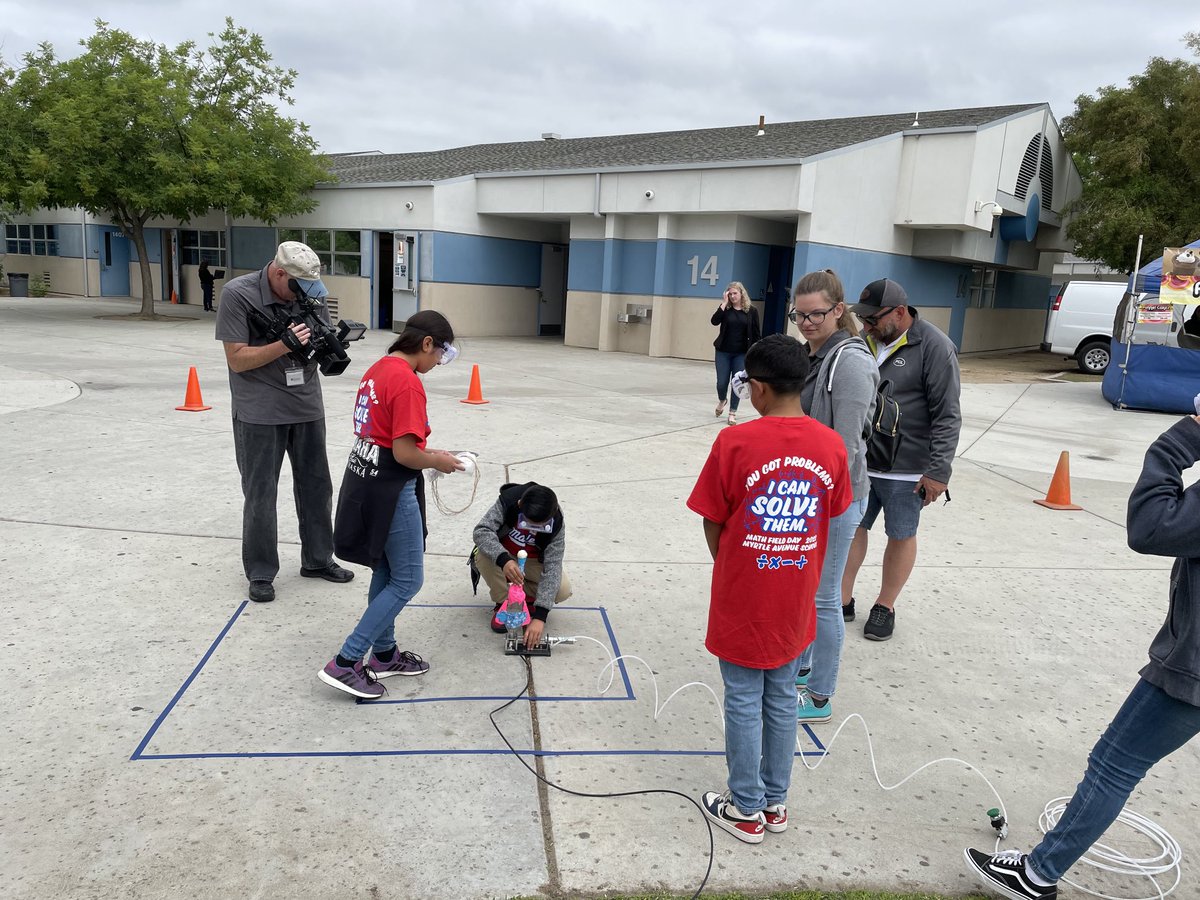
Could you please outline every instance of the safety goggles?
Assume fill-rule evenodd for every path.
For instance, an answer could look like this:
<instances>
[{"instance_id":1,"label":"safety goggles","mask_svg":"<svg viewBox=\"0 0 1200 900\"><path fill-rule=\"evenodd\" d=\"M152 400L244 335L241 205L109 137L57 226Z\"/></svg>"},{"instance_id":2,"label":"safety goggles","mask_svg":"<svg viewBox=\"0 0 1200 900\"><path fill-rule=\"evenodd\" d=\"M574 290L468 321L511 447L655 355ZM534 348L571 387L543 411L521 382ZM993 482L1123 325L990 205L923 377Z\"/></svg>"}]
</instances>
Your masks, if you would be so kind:
<instances>
[{"instance_id":1,"label":"safety goggles","mask_svg":"<svg viewBox=\"0 0 1200 900\"><path fill-rule=\"evenodd\" d=\"M554 527L554 519L553 517L543 522L537 523L529 521L523 514L518 514L517 527L522 530L534 533L543 533L548 534L552 532Z\"/></svg>"},{"instance_id":2,"label":"safety goggles","mask_svg":"<svg viewBox=\"0 0 1200 900\"><path fill-rule=\"evenodd\" d=\"M444 343L434 349L439 353L436 365L446 365L451 363L459 356L459 350L450 344Z\"/></svg>"}]
</instances>

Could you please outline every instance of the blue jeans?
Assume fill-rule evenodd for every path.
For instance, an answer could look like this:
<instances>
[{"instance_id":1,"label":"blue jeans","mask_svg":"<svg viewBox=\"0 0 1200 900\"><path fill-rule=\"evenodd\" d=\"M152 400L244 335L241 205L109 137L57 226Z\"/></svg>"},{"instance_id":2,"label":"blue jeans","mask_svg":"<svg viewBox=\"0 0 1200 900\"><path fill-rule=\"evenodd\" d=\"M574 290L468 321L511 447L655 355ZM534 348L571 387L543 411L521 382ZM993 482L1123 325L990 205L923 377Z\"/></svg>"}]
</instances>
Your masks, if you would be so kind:
<instances>
[{"instance_id":1,"label":"blue jeans","mask_svg":"<svg viewBox=\"0 0 1200 900\"><path fill-rule=\"evenodd\" d=\"M845 630L842 608L841 583L852 541L867 505L867 497L852 501L844 513L830 520L827 541L827 549L815 598L817 617L816 639L800 656L799 670L812 669L807 685L811 694L820 698L830 698L835 694Z\"/></svg>"},{"instance_id":2,"label":"blue jeans","mask_svg":"<svg viewBox=\"0 0 1200 900\"><path fill-rule=\"evenodd\" d=\"M1145 680L1140 679L1090 754L1085 774L1058 823L1029 855L1033 870L1047 881L1056 882L1100 837L1120 813L1131 792L1152 766L1185 744L1200 731L1200 708L1173 698Z\"/></svg>"},{"instance_id":3,"label":"blue jeans","mask_svg":"<svg viewBox=\"0 0 1200 900\"><path fill-rule=\"evenodd\" d=\"M346 659L357 660L363 658L369 649L385 653L396 646L394 625L397 615L418 592L423 584L423 564L424 542L422 521L415 491L415 481L409 481L401 490L390 526L383 560L374 570L369 589L367 608L357 626L345 642L339 655Z\"/></svg>"},{"instance_id":4,"label":"blue jeans","mask_svg":"<svg viewBox=\"0 0 1200 900\"><path fill-rule=\"evenodd\" d=\"M720 660L720 669L724 685L724 710L728 785L735 806L744 813L750 814L763 810L767 805L785 802L790 784L797 732L795 676L797 669L796 659L774 669L755 669Z\"/></svg>"},{"instance_id":5,"label":"blue jeans","mask_svg":"<svg viewBox=\"0 0 1200 900\"><path fill-rule=\"evenodd\" d=\"M725 403L731 378L734 373L745 369L745 353L728 353L717 350L715 356L717 379L717 395L720 402ZM737 411L739 403L739 398L735 393L730 398L730 412Z\"/></svg>"}]
</instances>

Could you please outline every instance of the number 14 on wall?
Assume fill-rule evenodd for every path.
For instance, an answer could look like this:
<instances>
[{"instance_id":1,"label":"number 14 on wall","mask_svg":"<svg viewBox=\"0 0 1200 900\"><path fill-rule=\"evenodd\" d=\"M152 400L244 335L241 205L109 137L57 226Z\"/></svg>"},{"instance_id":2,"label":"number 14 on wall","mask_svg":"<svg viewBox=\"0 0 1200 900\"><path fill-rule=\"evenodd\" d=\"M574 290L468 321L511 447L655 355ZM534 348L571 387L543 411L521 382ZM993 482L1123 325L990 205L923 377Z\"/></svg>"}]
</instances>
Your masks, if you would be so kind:
<instances>
[{"instance_id":1,"label":"number 14 on wall","mask_svg":"<svg viewBox=\"0 0 1200 900\"><path fill-rule=\"evenodd\" d=\"M719 282L718 267L718 259L716 255L710 256L702 269L700 269L700 257L697 255L687 260L687 264L691 269L691 285L695 286L701 278L707 281L710 286L714 286Z\"/></svg>"}]
</instances>

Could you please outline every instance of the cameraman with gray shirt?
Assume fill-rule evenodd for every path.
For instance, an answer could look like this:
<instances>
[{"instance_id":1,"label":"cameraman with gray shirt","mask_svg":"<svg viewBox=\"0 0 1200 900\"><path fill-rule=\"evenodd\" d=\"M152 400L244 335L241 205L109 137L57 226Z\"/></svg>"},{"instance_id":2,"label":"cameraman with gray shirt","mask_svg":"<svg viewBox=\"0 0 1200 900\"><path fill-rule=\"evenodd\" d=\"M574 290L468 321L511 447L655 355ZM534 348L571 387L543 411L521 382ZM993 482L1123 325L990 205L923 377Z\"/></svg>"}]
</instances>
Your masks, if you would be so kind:
<instances>
[{"instance_id":1,"label":"cameraman with gray shirt","mask_svg":"<svg viewBox=\"0 0 1200 900\"><path fill-rule=\"evenodd\" d=\"M280 339L269 336L258 322L300 315L299 300L320 301L329 293L320 280L320 262L315 252L301 242L280 243L275 259L259 271L234 278L223 287L216 324L216 339L223 342L229 371L235 451L244 496L242 554L251 600L266 603L276 598L272 583L279 569L276 507L279 475L285 452L291 463L301 544L301 575L341 583L350 582L354 574L334 563L332 551L332 487L326 452L325 417L317 361L300 362L290 353L303 354L311 330L304 324L291 324ZM322 302L317 315L328 325L328 312Z\"/></svg>"}]
</instances>

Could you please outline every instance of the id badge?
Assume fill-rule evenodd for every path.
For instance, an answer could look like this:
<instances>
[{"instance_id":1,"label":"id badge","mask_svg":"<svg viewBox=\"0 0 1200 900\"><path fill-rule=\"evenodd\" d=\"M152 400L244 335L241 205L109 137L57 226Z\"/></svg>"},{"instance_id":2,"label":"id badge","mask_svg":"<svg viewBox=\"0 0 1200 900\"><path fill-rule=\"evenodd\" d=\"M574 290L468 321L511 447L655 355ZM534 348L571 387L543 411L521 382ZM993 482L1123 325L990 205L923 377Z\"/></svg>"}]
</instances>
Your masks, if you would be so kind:
<instances>
[{"instance_id":1,"label":"id badge","mask_svg":"<svg viewBox=\"0 0 1200 900\"><path fill-rule=\"evenodd\" d=\"M292 367L285 370L285 374L286 386L291 387L302 386L304 383L304 371L302 367Z\"/></svg>"}]
</instances>

